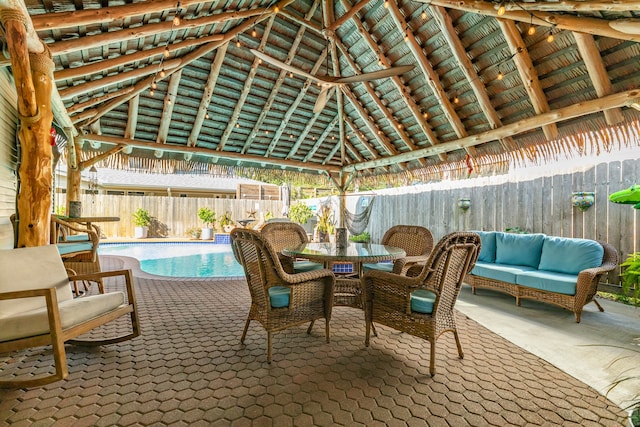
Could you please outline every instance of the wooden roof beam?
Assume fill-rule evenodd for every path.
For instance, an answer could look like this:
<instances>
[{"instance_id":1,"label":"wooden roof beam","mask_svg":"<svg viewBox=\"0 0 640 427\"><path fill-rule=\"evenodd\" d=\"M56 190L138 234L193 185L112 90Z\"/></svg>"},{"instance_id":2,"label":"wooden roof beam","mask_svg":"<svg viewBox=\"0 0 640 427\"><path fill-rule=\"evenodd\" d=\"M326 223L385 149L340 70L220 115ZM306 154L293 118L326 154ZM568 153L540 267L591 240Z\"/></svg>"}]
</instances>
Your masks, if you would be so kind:
<instances>
[{"instance_id":1,"label":"wooden roof beam","mask_svg":"<svg viewBox=\"0 0 640 427\"><path fill-rule=\"evenodd\" d=\"M287 75L286 70L280 70L278 77L273 85L270 93L265 104L262 109L261 112L243 146L241 152L245 153L253 142L263 123L270 111L273 104L276 100L277 95ZM284 62L287 64L291 64L297 50L306 30L304 26L300 26L290 49ZM310 19L318 6L319 2L320 1L316 0L305 17L306 20Z\"/></svg>"},{"instance_id":2,"label":"wooden roof beam","mask_svg":"<svg viewBox=\"0 0 640 427\"><path fill-rule=\"evenodd\" d=\"M363 8L372 1L370 0L362 0L350 8L348 10L346 13L327 27L328 30L335 31L355 15Z\"/></svg>"},{"instance_id":3,"label":"wooden roof beam","mask_svg":"<svg viewBox=\"0 0 640 427\"><path fill-rule=\"evenodd\" d=\"M388 9L393 20L400 31L407 35L407 45L415 58L417 63L425 77L425 79L431 88L435 97L438 101L449 123L458 137L463 137L467 135L467 132L453 105L449 99L441 83L438 75L433 68L426 57L420 45L405 20L396 2L390 1ZM471 155L475 154L473 147L468 153Z\"/></svg>"},{"instance_id":4,"label":"wooden roof beam","mask_svg":"<svg viewBox=\"0 0 640 427\"><path fill-rule=\"evenodd\" d=\"M259 165L263 163L288 168L299 168L302 170L310 170L336 173L340 173L340 167L336 166L327 166L311 163L307 163L279 158L267 158L260 156L223 151L218 151L197 147L190 147L183 145L163 144L160 149L166 152L189 153L211 156L213 164L218 159L224 159L255 163ZM113 144L122 147L130 146L142 149L157 151L160 146L154 142L125 139L120 137L115 137L103 135L88 134L82 137L86 140L109 144Z\"/></svg>"},{"instance_id":5,"label":"wooden roof beam","mask_svg":"<svg viewBox=\"0 0 640 427\"><path fill-rule=\"evenodd\" d=\"M505 3L505 8L507 11L516 10L541 11L565 11L569 12L592 11L616 11L621 12L636 11L640 11L640 1L636 0L632 0L596 1L592 0L586 1L583 0L579 1L563 0L559 2L533 2L511 1Z\"/></svg>"},{"instance_id":6,"label":"wooden roof beam","mask_svg":"<svg viewBox=\"0 0 640 427\"><path fill-rule=\"evenodd\" d=\"M349 117L345 117L344 120L347 125L352 129L353 134L357 137L360 142L371 154L374 159L381 158L380 154L376 151L374 147L371 146L364 136L361 130L353 123Z\"/></svg>"},{"instance_id":7,"label":"wooden roof beam","mask_svg":"<svg viewBox=\"0 0 640 427\"><path fill-rule=\"evenodd\" d=\"M306 95L309 88L313 83L311 79L307 79L304 84L298 95L285 114L266 152L265 156L271 155L288 124L293 114L297 109L299 105ZM310 74L315 75L322 64L323 64L329 49L325 48L321 53L310 73Z\"/></svg>"},{"instance_id":8,"label":"wooden roof beam","mask_svg":"<svg viewBox=\"0 0 640 427\"><path fill-rule=\"evenodd\" d=\"M613 88L598 48L592 35L575 32L573 33L579 52L582 57L594 87L598 96L601 97L613 93ZM612 125L624 121L624 117L620 108L607 109L603 111L607 124Z\"/></svg>"},{"instance_id":9,"label":"wooden roof beam","mask_svg":"<svg viewBox=\"0 0 640 427\"><path fill-rule=\"evenodd\" d=\"M510 52L514 53L513 60L519 73L523 85L526 90L536 114L541 114L549 111L549 105L545 94L540 83L537 72L529 55L526 46L518 29L513 21L502 19L498 19L497 21L501 28L506 41L509 47ZM558 134L557 126L553 123L544 125L542 129L548 141L556 138Z\"/></svg>"},{"instance_id":10,"label":"wooden roof beam","mask_svg":"<svg viewBox=\"0 0 640 427\"><path fill-rule=\"evenodd\" d=\"M473 92L480 107L492 128L496 128L502 126L501 120L492 104L485 87L469 57L455 29L450 16L444 8L437 6L430 6L430 11L441 31L440 33L446 40L451 50L468 82L471 87ZM516 146L511 137L507 137L501 141L504 149L512 149Z\"/></svg>"},{"instance_id":11,"label":"wooden roof beam","mask_svg":"<svg viewBox=\"0 0 640 427\"><path fill-rule=\"evenodd\" d=\"M435 155L439 152L445 152L459 150L469 146L476 146L492 140L498 139L511 135L523 133L545 125L576 118L608 109L631 105L640 99L640 90L635 89L610 95L604 97L582 102L521 120L495 129L483 132L453 141L444 142L435 146L425 147L412 152L408 152L347 166L342 169L350 172L367 169L409 161L421 157Z\"/></svg>"},{"instance_id":12,"label":"wooden roof beam","mask_svg":"<svg viewBox=\"0 0 640 427\"><path fill-rule=\"evenodd\" d=\"M156 139L156 143L165 145L167 137L175 104L177 94L182 73L182 68L175 73L173 75L172 73L163 105L163 110L161 115L157 138Z\"/></svg>"},{"instance_id":13,"label":"wooden roof beam","mask_svg":"<svg viewBox=\"0 0 640 427\"><path fill-rule=\"evenodd\" d=\"M251 90L251 87L259 66L263 61L257 57L255 57L241 93L236 103L234 110L220 139L220 141L216 149L222 151L235 127L235 125L241 113L242 109ZM275 19L275 15L268 20L264 33L261 38L260 44L258 49L263 52Z\"/></svg>"},{"instance_id":14,"label":"wooden roof beam","mask_svg":"<svg viewBox=\"0 0 640 427\"><path fill-rule=\"evenodd\" d=\"M129 139L135 139L135 134L137 126L138 111L139 105L139 95L135 95L129 102L128 107L128 118L127 123L125 129L124 138Z\"/></svg>"},{"instance_id":15,"label":"wooden roof beam","mask_svg":"<svg viewBox=\"0 0 640 427\"><path fill-rule=\"evenodd\" d=\"M315 143L311 150L307 153L303 159L303 162L307 162L311 159L318 149L329 136L329 135L333 130L340 120L340 116L336 115L332 121L327 125L325 129ZM339 145L339 141L334 140L336 144L334 145Z\"/></svg>"},{"instance_id":16,"label":"wooden roof beam","mask_svg":"<svg viewBox=\"0 0 640 427\"><path fill-rule=\"evenodd\" d=\"M59 90L60 95L63 100L69 100L74 97L82 95L98 89L105 89L109 86L121 83L129 80L133 80L153 74L155 75L159 69L158 64L153 64L148 66L117 74L101 78L96 79L84 84L80 84ZM166 71L180 67L181 62L178 58L173 60L163 61L161 69Z\"/></svg>"},{"instance_id":17,"label":"wooden roof beam","mask_svg":"<svg viewBox=\"0 0 640 427\"><path fill-rule=\"evenodd\" d=\"M308 120L306 125L289 151L285 158L289 159L293 157L303 142L315 123L322 112L317 112Z\"/></svg>"},{"instance_id":18,"label":"wooden roof beam","mask_svg":"<svg viewBox=\"0 0 640 427\"><path fill-rule=\"evenodd\" d=\"M114 98L124 95L132 91L134 87L128 87L112 92L108 93L104 95L92 98L87 101L80 103L75 103L69 107L67 109L68 114L72 115L85 109L107 101Z\"/></svg>"},{"instance_id":19,"label":"wooden roof beam","mask_svg":"<svg viewBox=\"0 0 640 427\"><path fill-rule=\"evenodd\" d=\"M214 60L212 61L209 74L203 90L203 94L194 121L194 123L187 141L187 145L192 147L197 145L197 140L203 125L213 94L222 66L229 43L227 43L217 49Z\"/></svg>"},{"instance_id":20,"label":"wooden roof beam","mask_svg":"<svg viewBox=\"0 0 640 427\"><path fill-rule=\"evenodd\" d=\"M396 133L405 144L409 150L413 150L417 148L415 144L411 140L404 130L404 127L396 119L378 96L372 87L370 82L362 82L362 84L374 103L383 114ZM340 42L336 41L345 58L356 75L361 74L361 71L358 65L352 58L345 47ZM426 165L425 159L420 159L422 166ZM363 37L366 39L370 39L370 35L369 37Z\"/></svg>"},{"instance_id":21,"label":"wooden roof beam","mask_svg":"<svg viewBox=\"0 0 640 427\"><path fill-rule=\"evenodd\" d=\"M530 12L519 10L510 10L500 17L497 14L497 10L492 3L479 0L468 0L464 1L456 0L417 0L425 3L468 12L528 23L533 19L533 25L549 27L554 27L563 30L582 32L617 39L640 42L640 34L631 34L615 29L616 21L610 21L603 19L584 17L579 17L566 14L531 14ZM564 2L549 2L549 4L557 5ZM582 2L587 5L592 2Z\"/></svg>"}]
</instances>

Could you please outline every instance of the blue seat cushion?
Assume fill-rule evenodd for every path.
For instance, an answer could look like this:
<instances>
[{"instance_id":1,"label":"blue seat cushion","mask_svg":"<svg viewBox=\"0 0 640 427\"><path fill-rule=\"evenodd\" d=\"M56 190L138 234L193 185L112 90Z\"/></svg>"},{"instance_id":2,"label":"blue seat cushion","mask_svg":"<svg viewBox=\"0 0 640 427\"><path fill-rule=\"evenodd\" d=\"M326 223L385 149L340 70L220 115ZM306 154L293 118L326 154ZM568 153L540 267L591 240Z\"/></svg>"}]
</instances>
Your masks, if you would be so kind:
<instances>
[{"instance_id":1,"label":"blue seat cushion","mask_svg":"<svg viewBox=\"0 0 640 427\"><path fill-rule=\"evenodd\" d=\"M496 235L496 263L520 266L525 266L538 268L540 261L542 246L545 238L545 234L524 234L500 233Z\"/></svg>"},{"instance_id":2,"label":"blue seat cushion","mask_svg":"<svg viewBox=\"0 0 640 427\"><path fill-rule=\"evenodd\" d=\"M517 275L517 285L568 295L575 295L576 291L577 275L567 274L549 271L539 270L538 271L524 272Z\"/></svg>"},{"instance_id":3,"label":"blue seat cushion","mask_svg":"<svg viewBox=\"0 0 640 427\"><path fill-rule=\"evenodd\" d=\"M471 270L471 274L478 276L513 284L517 283L516 277L524 272L535 271L537 270L533 267L518 265L511 265L477 262L473 269Z\"/></svg>"},{"instance_id":4,"label":"blue seat cushion","mask_svg":"<svg viewBox=\"0 0 640 427\"><path fill-rule=\"evenodd\" d=\"M604 253L603 247L597 241L586 239L568 238L547 236L543 243L539 269L569 274L577 275L581 271L585 269L601 266Z\"/></svg>"},{"instance_id":5,"label":"blue seat cushion","mask_svg":"<svg viewBox=\"0 0 640 427\"><path fill-rule=\"evenodd\" d=\"M382 271L391 272L393 271L394 263L389 261L390 262L383 262L375 263L363 264L363 272L367 273L366 272L371 270Z\"/></svg>"},{"instance_id":6,"label":"blue seat cushion","mask_svg":"<svg viewBox=\"0 0 640 427\"><path fill-rule=\"evenodd\" d=\"M436 297L436 294L430 291L423 289L419 289L412 292L410 295L411 311L426 314L430 314L433 312L433 308Z\"/></svg>"},{"instance_id":7,"label":"blue seat cushion","mask_svg":"<svg viewBox=\"0 0 640 427\"><path fill-rule=\"evenodd\" d=\"M62 236L60 239L60 242L85 242L90 241L90 238L88 234L80 234L76 235L68 235L66 236L66 240L62 240Z\"/></svg>"},{"instance_id":8,"label":"blue seat cushion","mask_svg":"<svg viewBox=\"0 0 640 427\"><path fill-rule=\"evenodd\" d=\"M65 255L77 252L82 252L91 251L94 245L90 242L77 242L75 243L71 242L69 243L57 243L56 246L60 255Z\"/></svg>"},{"instance_id":9,"label":"blue seat cushion","mask_svg":"<svg viewBox=\"0 0 640 427\"><path fill-rule=\"evenodd\" d=\"M312 271L324 268L323 264L310 261L295 261L293 264L295 273L306 272Z\"/></svg>"},{"instance_id":10,"label":"blue seat cushion","mask_svg":"<svg viewBox=\"0 0 640 427\"><path fill-rule=\"evenodd\" d=\"M495 262L496 252L496 236L497 232L493 231L473 231L480 236L481 240L481 250L478 257L478 261L487 262Z\"/></svg>"},{"instance_id":11,"label":"blue seat cushion","mask_svg":"<svg viewBox=\"0 0 640 427\"><path fill-rule=\"evenodd\" d=\"M273 286L268 289L270 303L272 308L279 308L288 307L290 299L290 295L291 291L290 288L283 286Z\"/></svg>"}]
</instances>

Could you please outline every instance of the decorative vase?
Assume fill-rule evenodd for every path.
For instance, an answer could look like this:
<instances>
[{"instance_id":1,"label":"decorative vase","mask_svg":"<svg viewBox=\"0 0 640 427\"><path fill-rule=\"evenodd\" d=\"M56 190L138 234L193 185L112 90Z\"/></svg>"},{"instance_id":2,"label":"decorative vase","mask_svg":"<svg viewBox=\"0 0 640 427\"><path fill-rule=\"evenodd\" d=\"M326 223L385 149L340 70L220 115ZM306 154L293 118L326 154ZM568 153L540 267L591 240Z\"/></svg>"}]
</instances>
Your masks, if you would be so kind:
<instances>
[{"instance_id":1,"label":"decorative vase","mask_svg":"<svg viewBox=\"0 0 640 427\"><path fill-rule=\"evenodd\" d=\"M213 237L213 229L208 227L205 227L201 229L201 239L204 240L211 240Z\"/></svg>"},{"instance_id":2,"label":"decorative vase","mask_svg":"<svg viewBox=\"0 0 640 427\"><path fill-rule=\"evenodd\" d=\"M595 192L573 192L571 198L571 202L573 206L578 208L581 211L585 211L594 204L595 200Z\"/></svg>"},{"instance_id":3,"label":"decorative vase","mask_svg":"<svg viewBox=\"0 0 640 427\"><path fill-rule=\"evenodd\" d=\"M471 200L468 198L462 198L458 200L458 206L461 210L466 211L470 208L471 204Z\"/></svg>"}]
</instances>

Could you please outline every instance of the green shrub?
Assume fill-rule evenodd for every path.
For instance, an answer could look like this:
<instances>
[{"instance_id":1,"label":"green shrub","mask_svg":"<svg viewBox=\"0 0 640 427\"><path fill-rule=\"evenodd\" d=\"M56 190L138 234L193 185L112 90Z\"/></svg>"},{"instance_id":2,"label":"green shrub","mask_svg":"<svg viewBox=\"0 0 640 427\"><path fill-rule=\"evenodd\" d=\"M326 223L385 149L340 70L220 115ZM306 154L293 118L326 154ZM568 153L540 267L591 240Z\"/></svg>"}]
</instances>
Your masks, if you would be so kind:
<instances>
[{"instance_id":1,"label":"green shrub","mask_svg":"<svg viewBox=\"0 0 640 427\"><path fill-rule=\"evenodd\" d=\"M301 224L305 224L310 217L314 216L313 211L310 206L303 202L297 202L292 204L289 210L289 218L294 222Z\"/></svg>"},{"instance_id":2,"label":"green shrub","mask_svg":"<svg viewBox=\"0 0 640 427\"><path fill-rule=\"evenodd\" d=\"M360 233L362 234L352 235L349 237L349 241L350 240L357 243L366 243L370 242L370 233L365 231L366 232Z\"/></svg>"},{"instance_id":3,"label":"green shrub","mask_svg":"<svg viewBox=\"0 0 640 427\"><path fill-rule=\"evenodd\" d=\"M151 221L151 218L148 211L147 210L142 208L138 208L134 213L133 215L134 221L135 226L142 227L150 226L149 225Z\"/></svg>"},{"instance_id":4,"label":"green shrub","mask_svg":"<svg viewBox=\"0 0 640 427\"><path fill-rule=\"evenodd\" d=\"M215 222L216 216L215 212L209 208L207 207L201 207L198 211L198 216L200 220L204 223L205 227L209 227Z\"/></svg>"}]
</instances>

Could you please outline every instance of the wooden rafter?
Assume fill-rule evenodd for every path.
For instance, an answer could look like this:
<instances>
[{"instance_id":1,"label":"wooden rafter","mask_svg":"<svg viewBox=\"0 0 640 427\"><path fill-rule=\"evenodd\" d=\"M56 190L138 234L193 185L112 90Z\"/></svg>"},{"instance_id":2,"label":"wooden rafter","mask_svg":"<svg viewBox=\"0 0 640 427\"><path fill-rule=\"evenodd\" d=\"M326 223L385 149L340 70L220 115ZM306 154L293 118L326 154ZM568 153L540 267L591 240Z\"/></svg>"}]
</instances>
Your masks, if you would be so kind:
<instances>
[{"instance_id":1,"label":"wooden rafter","mask_svg":"<svg viewBox=\"0 0 640 427\"><path fill-rule=\"evenodd\" d=\"M112 92L110 92L104 95L92 98L84 102L79 103L75 103L66 109L69 115L73 115L95 105L100 104L109 100L126 94L132 91L134 87L128 87Z\"/></svg>"},{"instance_id":2,"label":"wooden rafter","mask_svg":"<svg viewBox=\"0 0 640 427\"><path fill-rule=\"evenodd\" d=\"M530 12L519 10L509 10L500 18L528 23L532 22L537 26L555 27L562 30L582 32L617 39L640 42L640 35L627 33L614 29L608 20L586 17L580 17L564 14L553 14L549 13L543 14L538 13L532 14ZM497 10L492 3L484 1L474 0L461 1L457 0L419 0L421 2L453 9L490 16L498 17ZM554 2L549 4L558 4ZM591 2L583 2L586 4Z\"/></svg>"},{"instance_id":3,"label":"wooden rafter","mask_svg":"<svg viewBox=\"0 0 640 427\"><path fill-rule=\"evenodd\" d=\"M529 55L526 46L518 29L513 21L502 19L497 19L506 41L509 47L510 52L515 53L513 59L520 76L523 85L526 90L536 114L544 113L549 111L549 105L539 80L537 72ZM555 123L547 124L542 127L544 133L547 140L552 140L556 138L558 134L558 130Z\"/></svg>"},{"instance_id":4,"label":"wooden rafter","mask_svg":"<svg viewBox=\"0 0 640 427\"><path fill-rule=\"evenodd\" d=\"M459 37L458 37L450 16L444 8L437 6L431 6L430 11L441 31L440 34L444 37L448 44L476 98L480 108L484 114L492 128L500 127L502 123L488 96L486 89L468 55ZM515 144L510 136L502 140L502 144L503 148L508 149L514 148Z\"/></svg>"},{"instance_id":5,"label":"wooden rafter","mask_svg":"<svg viewBox=\"0 0 640 427\"><path fill-rule=\"evenodd\" d=\"M349 117L345 117L344 120L346 124L350 127L353 133L358 139L363 146L369 151L374 159L380 158L381 157L378 151L368 143L362 132Z\"/></svg>"},{"instance_id":6,"label":"wooden rafter","mask_svg":"<svg viewBox=\"0 0 640 427\"><path fill-rule=\"evenodd\" d=\"M304 157L302 162L307 162L311 159L318 149L324 142L328 138L330 134L338 123L341 116L336 115L332 121L327 125L325 129L322 133L317 139L314 145ZM339 145L339 141L335 141L335 144Z\"/></svg>"},{"instance_id":7,"label":"wooden rafter","mask_svg":"<svg viewBox=\"0 0 640 427\"><path fill-rule=\"evenodd\" d=\"M139 103L139 95L135 95L129 102L128 107L128 118L125 130L124 137L127 139L135 139L135 134L137 126L137 122Z\"/></svg>"},{"instance_id":8,"label":"wooden rafter","mask_svg":"<svg viewBox=\"0 0 640 427\"><path fill-rule=\"evenodd\" d=\"M230 119L220 139L217 149L219 151L223 150L230 136L235 128L235 125L240 115L246 100L251 90L251 87L259 66L263 60L255 57L247 77L245 81L243 90L238 99ZM264 51L264 46L265 46L275 19L275 14L268 21L259 46L259 51Z\"/></svg>"},{"instance_id":9,"label":"wooden rafter","mask_svg":"<svg viewBox=\"0 0 640 427\"><path fill-rule=\"evenodd\" d=\"M339 28L345 23L349 20L368 4L372 1L370 0L362 0L350 8L348 10L346 13L327 27L328 30L335 31Z\"/></svg>"},{"instance_id":10,"label":"wooden rafter","mask_svg":"<svg viewBox=\"0 0 640 427\"><path fill-rule=\"evenodd\" d=\"M575 104L508 124L496 129L483 132L453 141L444 142L435 146L427 147L414 151L360 163L342 168L349 171L362 170L413 160L420 157L434 155L440 152L453 151L480 144L507 136L526 132L545 125L567 120L613 108L617 108L637 102L640 97L640 90L630 90Z\"/></svg>"},{"instance_id":11,"label":"wooden rafter","mask_svg":"<svg viewBox=\"0 0 640 427\"><path fill-rule=\"evenodd\" d=\"M182 73L182 69L172 74L169 83L166 95L164 101L162 115L161 115L156 143L165 145L167 137L175 103Z\"/></svg>"},{"instance_id":12,"label":"wooden rafter","mask_svg":"<svg viewBox=\"0 0 640 427\"><path fill-rule=\"evenodd\" d=\"M298 95L285 114L265 154L265 157L271 155L288 124L292 116L305 96L309 88L313 83L311 79L307 79L304 84ZM315 75L320 67L323 63L328 53L328 48L324 48L311 71L311 75Z\"/></svg>"},{"instance_id":13,"label":"wooden rafter","mask_svg":"<svg viewBox=\"0 0 640 427\"><path fill-rule=\"evenodd\" d=\"M308 120L304 128L289 151L285 158L288 159L292 158L296 153L299 148L305 140L318 118L322 114L321 110L320 112L314 113L312 117Z\"/></svg>"},{"instance_id":14,"label":"wooden rafter","mask_svg":"<svg viewBox=\"0 0 640 427\"><path fill-rule=\"evenodd\" d=\"M574 32L573 34L579 51L582 57L589 74L591 80L598 96L601 97L613 93L613 88L598 48L592 35ZM625 121L620 108L604 110L605 119L609 125L611 125Z\"/></svg>"},{"instance_id":15,"label":"wooden rafter","mask_svg":"<svg viewBox=\"0 0 640 427\"><path fill-rule=\"evenodd\" d=\"M196 146L198 137L207 114L209 105L219 76L229 43L226 43L217 49L214 60L212 61L210 71L204 88L203 93L190 135L187 141L187 146Z\"/></svg>"},{"instance_id":16,"label":"wooden rafter","mask_svg":"<svg viewBox=\"0 0 640 427\"><path fill-rule=\"evenodd\" d=\"M513 1L505 2L505 8L507 11L516 10L541 11L555 11L559 12L564 11L572 12L589 11L612 11L625 12L634 10L640 12L640 1L636 0L592 1L594 0L580 1L563 0L556 2L531 2Z\"/></svg>"}]
</instances>

